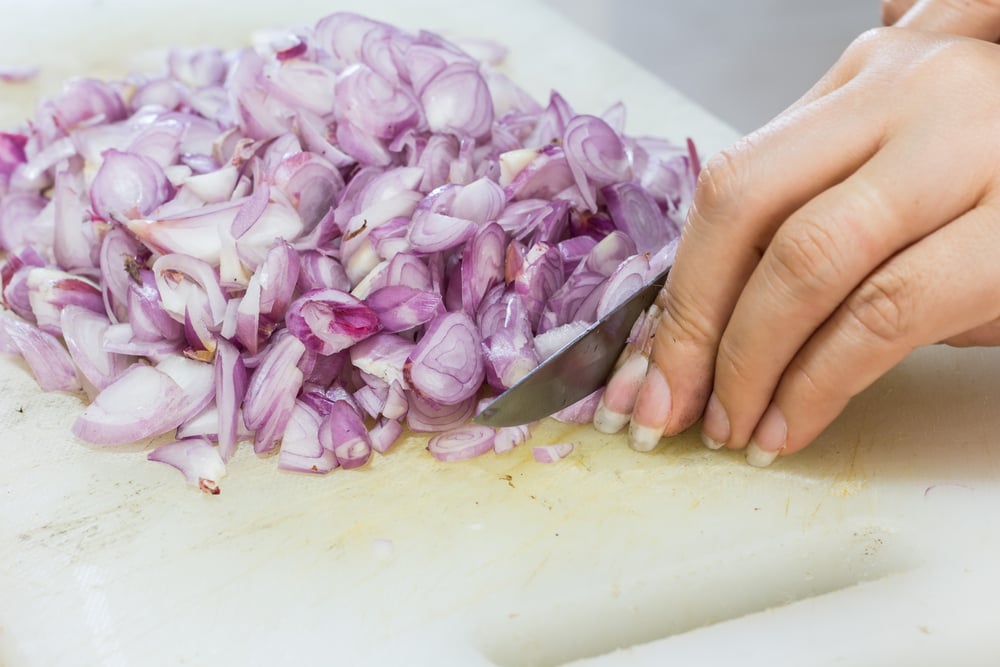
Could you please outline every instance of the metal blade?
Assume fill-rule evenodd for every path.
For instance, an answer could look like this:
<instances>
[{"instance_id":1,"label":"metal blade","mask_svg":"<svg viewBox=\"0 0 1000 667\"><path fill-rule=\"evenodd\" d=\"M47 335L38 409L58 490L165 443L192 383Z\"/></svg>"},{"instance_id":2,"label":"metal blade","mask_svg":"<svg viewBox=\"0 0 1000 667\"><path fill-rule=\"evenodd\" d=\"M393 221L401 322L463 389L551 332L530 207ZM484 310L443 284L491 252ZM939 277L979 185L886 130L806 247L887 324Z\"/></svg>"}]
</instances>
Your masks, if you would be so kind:
<instances>
[{"instance_id":1,"label":"metal blade","mask_svg":"<svg viewBox=\"0 0 1000 667\"><path fill-rule=\"evenodd\" d=\"M556 413L594 392L605 383L625 345L632 327L639 315L652 304L665 282L668 269L537 367L496 399L473 419L477 423L493 427L513 426L529 423Z\"/></svg>"}]
</instances>

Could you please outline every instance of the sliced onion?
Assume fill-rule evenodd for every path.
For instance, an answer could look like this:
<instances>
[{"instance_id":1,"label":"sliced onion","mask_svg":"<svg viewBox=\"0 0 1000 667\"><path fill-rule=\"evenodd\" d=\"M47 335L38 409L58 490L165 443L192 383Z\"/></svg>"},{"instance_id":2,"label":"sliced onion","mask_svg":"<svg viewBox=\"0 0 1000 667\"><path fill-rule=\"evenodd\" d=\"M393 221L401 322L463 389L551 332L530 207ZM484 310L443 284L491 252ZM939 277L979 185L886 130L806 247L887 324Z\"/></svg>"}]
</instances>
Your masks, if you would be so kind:
<instances>
[{"instance_id":1,"label":"sliced onion","mask_svg":"<svg viewBox=\"0 0 1000 667\"><path fill-rule=\"evenodd\" d=\"M558 351L566 345L574 340L589 328L589 323L581 320L576 320L551 329L535 337L533 342L539 359L544 360Z\"/></svg>"},{"instance_id":2,"label":"sliced onion","mask_svg":"<svg viewBox=\"0 0 1000 667\"><path fill-rule=\"evenodd\" d=\"M103 153L103 162L91 186L91 202L94 212L104 220L120 220L144 217L172 196L173 190L159 164L144 155L123 152L111 149Z\"/></svg>"},{"instance_id":3,"label":"sliced onion","mask_svg":"<svg viewBox=\"0 0 1000 667\"><path fill-rule=\"evenodd\" d=\"M504 276L505 236L502 228L496 222L481 226L463 252L461 271L462 303L465 310L471 315L477 312L484 296L493 287L501 282Z\"/></svg>"},{"instance_id":4,"label":"sliced onion","mask_svg":"<svg viewBox=\"0 0 1000 667\"><path fill-rule=\"evenodd\" d=\"M307 349L326 355L341 351L379 331L381 327L376 312L351 295L336 289L324 289L308 292L290 305L286 314L286 323L288 330L302 341Z\"/></svg>"},{"instance_id":5,"label":"sliced onion","mask_svg":"<svg viewBox=\"0 0 1000 667\"><path fill-rule=\"evenodd\" d=\"M501 454L510 451L527 440L530 435L530 428L526 425L518 425L520 426L506 427L497 429L493 445L494 453Z\"/></svg>"},{"instance_id":6,"label":"sliced onion","mask_svg":"<svg viewBox=\"0 0 1000 667\"><path fill-rule=\"evenodd\" d=\"M487 135L494 119L492 101L489 89L479 70L478 64L471 62L455 62L446 67L425 85L420 93L420 101L424 108L428 125L432 131L449 133L479 139Z\"/></svg>"},{"instance_id":7,"label":"sliced onion","mask_svg":"<svg viewBox=\"0 0 1000 667\"><path fill-rule=\"evenodd\" d=\"M381 419L369 432L372 449L380 454L386 454L403 433L404 428L400 422L393 419Z\"/></svg>"},{"instance_id":8,"label":"sliced onion","mask_svg":"<svg viewBox=\"0 0 1000 667\"><path fill-rule=\"evenodd\" d=\"M75 422L72 428L74 434L81 439L96 445L110 445L131 443L169 431L177 427L186 418L189 398L183 389L167 374L147 365L136 363L100 392Z\"/></svg>"},{"instance_id":9,"label":"sliced onion","mask_svg":"<svg viewBox=\"0 0 1000 667\"><path fill-rule=\"evenodd\" d=\"M595 189L629 180L630 170L628 158L621 136L602 119L594 116L578 115L569 120L566 125L563 138L563 144L567 161L576 183L590 210L597 211L597 206Z\"/></svg>"},{"instance_id":10,"label":"sliced onion","mask_svg":"<svg viewBox=\"0 0 1000 667\"><path fill-rule=\"evenodd\" d=\"M268 32L253 49L228 53L212 48L171 50L164 73L131 75L116 83L76 78L17 131L0 133L0 245L7 256L0 270L3 306L12 311L0 325L0 350L21 354L46 388L85 388L95 399L73 429L82 437L108 443L135 441L179 427L179 441L157 452L187 471L186 452L228 462L241 440L252 439L258 455L279 449L279 467L314 473L358 466L399 439L404 429L436 433L466 425L484 383L506 389L575 333L628 296L645 277L671 265L700 162L693 145L624 134L624 107L616 104L600 116L580 115L556 92L543 108L503 74L435 34L409 31L343 12L324 18L312 30ZM507 451L527 437L527 429L502 430L471 449ZM556 416L573 421L589 418L600 401L591 397ZM639 369L649 338L635 334L625 365ZM601 410L614 410L625 395L614 383Z\"/></svg>"},{"instance_id":11,"label":"sliced onion","mask_svg":"<svg viewBox=\"0 0 1000 667\"><path fill-rule=\"evenodd\" d=\"M8 182L11 175L18 165L25 163L27 159L25 148L29 138L26 135L19 133L0 132L0 183L5 184Z\"/></svg>"},{"instance_id":12,"label":"sliced onion","mask_svg":"<svg viewBox=\"0 0 1000 667\"><path fill-rule=\"evenodd\" d=\"M220 454L224 461L228 461L235 451L243 419L240 410L248 385L248 374L245 364L236 347L226 340L220 340L216 348L215 369L215 402L218 412L218 441Z\"/></svg>"},{"instance_id":13,"label":"sliced onion","mask_svg":"<svg viewBox=\"0 0 1000 667\"><path fill-rule=\"evenodd\" d=\"M657 251L679 235L680 231L676 223L664 215L651 195L638 184L627 182L604 187L601 191L607 203L608 209L617 228L633 239L639 252L650 253Z\"/></svg>"},{"instance_id":14,"label":"sliced onion","mask_svg":"<svg viewBox=\"0 0 1000 667\"><path fill-rule=\"evenodd\" d=\"M27 245L31 236L31 227L42 213L47 204L46 199L33 193L9 193L0 200L0 242L6 248L13 250L20 250Z\"/></svg>"},{"instance_id":15,"label":"sliced onion","mask_svg":"<svg viewBox=\"0 0 1000 667\"><path fill-rule=\"evenodd\" d=\"M111 324L106 330L103 339L103 349L110 353L141 357L145 357L154 362L181 351L181 342L176 340L143 341L136 338L130 324L126 323Z\"/></svg>"},{"instance_id":16,"label":"sliced onion","mask_svg":"<svg viewBox=\"0 0 1000 667\"><path fill-rule=\"evenodd\" d=\"M28 65L6 65L0 68L0 81L8 83L22 83L30 80L38 76L40 69L38 66Z\"/></svg>"},{"instance_id":17,"label":"sliced onion","mask_svg":"<svg viewBox=\"0 0 1000 667\"><path fill-rule=\"evenodd\" d=\"M159 446L148 454L148 460L167 464L179 470L184 476L188 484L194 486L211 495L217 495L221 492L217 481L227 474L225 466L216 448L210 441L204 438L191 438Z\"/></svg>"},{"instance_id":18,"label":"sliced onion","mask_svg":"<svg viewBox=\"0 0 1000 667\"><path fill-rule=\"evenodd\" d=\"M256 432L254 448L258 454L271 451L280 437L289 418L303 381L303 373L297 366L305 351L304 345L293 335L284 335L271 346L250 379L243 406L244 421L247 427Z\"/></svg>"},{"instance_id":19,"label":"sliced onion","mask_svg":"<svg viewBox=\"0 0 1000 667\"><path fill-rule=\"evenodd\" d=\"M90 281L72 274L47 268L28 268L25 279L28 300L37 325L44 330L57 335L61 333L61 310L64 306L71 305L81 306L97 313L104 313L103 302L99 288Z\"/></svg>"},{"instance_id":20,"label":"sliced onion","mask_svg":"<svg viewBox=\"0 0 1000 667\"><path fill-rule=\"evenodd\" d=\"M165 374L175 381L184 393L187 399L183 411L183 417L182 422L192 418L207 407L215 397L215 373L213 365L200 361L194 360L182 355L171 355L159 361L156 366L157 370Z\"/></svg>"},{"instance_id":21,"label":"sliced onion","mask_svg":"<svg viewBox=\"0 0 1000 667\"><path fill-rule=\"evenodd\" d=\"M416 289L403 285L391 285L375 291L365 299L365 303L375 312L383 329L391 333L405 331L429 322L445 309L440 295L433 291Z\"/></svg>"},{"instance_id":22,"label":"sliced onion","mask_svg":"<svg viewBox=\"0 0 1000 667\"><path fill-rule=\"evenodd\" d=\"M303 473L327 474L339 465L334 452L322 446L319 439L319 433L322 417L308 405L297 400L283 434L281 447L278 458L278 465L280 469Z\"/></svg>"},{"instance_id":23,"label":"sliced onion","mask_svg":"<svg viewBox=\"0 0 1000 667\"><path fill-rule=\"evenodd\" d=\"M97 265L98 251L97 242L90 215L85 208L85 197L86 187L81 173L64 165L56 174L53 195L55 221L53 251L56 260L59 265L68 269L87 269Z\"/></svg>"},{"instance_id":24,"label":"sliced onion","mask_svg":"<svg viewBox=\"0 0 1000 667\"><path fill-rule=\"evenodd\" d=\"M70 355L54 336L12 315L5 314L0 319L6 339L15 347L31 369L40 387L46 391L73 391L81 388Z\"/></svg>"},{"instance_id":25,"label":"sliced onion","mask_svg":"<svg viewBox=\"0 0 1000 667\"><path fill-rule=\"evenodd\" d=\"M325 449L332 451L343 468L350 469L364 465L370 457L372 450L371 439L360 415L347 401L334 401L320 427L319 439Z\"/></svg>"},{"instance_id":26,"label":"sliced onion","mask_svg":"<svg viewBox=\"0 0 1000 667\"><path fill-rule=\"evenodd\" d=\"M435 435L428 442L427 449L438 461L449 462L465 460L479 456L493 449L496 433L494 429L486 426L475 424L470 424Z\"/></svg>"},{"instance_id":27,"label":"sliced onion","mask_svg":"<svg viewBox=\"0 0 1000 667\"><path fill-rule=\"evenodd\" d=\"M514 289L521 297L528 312L529 320L535 328L548 300L558 288L562 279L562 260L557 248L547 244L539 243L532 246L525 255L523 267L514 279Z\"/></svg>"},{"instance_id":28,"label":"sliced onion","mask_svg":"<svg viewBox=\"0 0 1000 667\"><path fill-rule=\"evenodd\" d=\"M603 317L638 291L645 283L649 274L649 260L647 255L636 255L620 264L609 278L605 286L597 308L597 318Z\"/></svg>"},{"instance_id":29,"label":"sliced onion","mask_svg":"<svg viewBox=\"0 0 1000 667\"><path fill-rule=\"evenodd\" d=\"M602 397L605 391L604 386L573 404L553 414L552 418L563 423L580 424L587 424L593 422Z\"/></svg>"},{"instance_id":30,"label":"sliced onion","mask_svg":"<svg viewBox=\"0 0 1000 667\"><path fill-rule=\"evenodd\" d=\"M169 315L164 308L153 272L148 270L137 271L139 280L129 281L127 294L128 316L134 337L139 340L151 342L162 340L178 340L183 334L183 326Z\"/></svg>"},{"instance_id":31,"label":"sliced onion","mask_svg":"<svg viewBox=\"0 0 1000 667\"><path fill-rule=\"evenodd\" d=\"M535 461L541 463L554 463L566 457L574 450L574 443L557 443L557 444L538 446L532 447L532 454Z\"/></svg>"},{"instance_id":32,"label":"sliced onion","mask_svg":"<svg viewBox=\"0 0 1000 667\"><path fill-rule=\"evenodd\" d=\"M73 305L66 305L61 312L61 326L63 338L73 361L83 377L94 387L100 391L122 374L133 361L130 357L107 351L103 343L105 334L110 325L108 318L89 309Z\"/></svg>"},{"instance_id":33,"label":"sliced onion","mask_svg":"<svg viewBox=\"0 0 1000 667\"><path fill-rule=\"evenodd\" d=\"M485 376L485 368L480 350L481 338L475 323L463 312L441 314L430 323L425 334L411 353L404 370L408 385L425 398L442 404L456 404L474 396Z\"/></svg>"},{"instance_id":34,"label":"sliced onion","mask_svg":"<svg viewBox=\"0 0 1000 667\"><path fill-rule=\"evenodd\" d=\"M407 424L411 430L419 432L441 432L457 427L468 421L474 414L476 403L475 397L471 397L459 402L451 404L437 403L411 391L409 398L409 408L406 414Z\"/></svg>"},{"instance_id":35,"label":"sliced onion","mask_svg":"<svg viewBox=\"0 0 1000 667\"><path fill-rule=\"evenodd\" d=\"M143 253L138 243L120 227L113 227L105 236L101 243L99 259L102 293L105 308L114 323L128 320L127 295L130 275L139 264Z\"/></svg>"},{"instance_id":36,"label":"sliced onion","mask_svg":"<svg viewBox=\"0 0 1000 667\"><path fill-rule=\"evenodd\" d=\"M381 139L392 139L400 133L417 126L421 121L421 113L416 99L408 91L388 80L364 64L355 64L344 70L338 78L334 89L335 111L339 121L350 123L354 127L371 136Z\"/></svg>"}]
</instances>

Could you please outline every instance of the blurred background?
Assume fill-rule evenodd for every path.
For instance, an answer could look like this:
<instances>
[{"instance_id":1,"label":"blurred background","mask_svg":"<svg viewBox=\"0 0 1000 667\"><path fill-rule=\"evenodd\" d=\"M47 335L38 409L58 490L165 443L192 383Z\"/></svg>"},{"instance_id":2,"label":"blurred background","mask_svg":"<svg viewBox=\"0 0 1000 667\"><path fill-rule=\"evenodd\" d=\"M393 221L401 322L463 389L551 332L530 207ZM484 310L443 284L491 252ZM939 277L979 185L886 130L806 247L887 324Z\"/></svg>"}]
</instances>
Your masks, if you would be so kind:
<instances>
[{"instance_id":1,"label":"blurred background","mask_svg":"<svg viewBox=\"0 0 1000 667\"><path fill-rule=\"evenodd\" d=\"M746 132L759 127L804 93L833 63L854 37L869 28L880 25L879 0L590 0L544 0L567 17L657 75L739 131Z\"/></svg>"}]
</instances>

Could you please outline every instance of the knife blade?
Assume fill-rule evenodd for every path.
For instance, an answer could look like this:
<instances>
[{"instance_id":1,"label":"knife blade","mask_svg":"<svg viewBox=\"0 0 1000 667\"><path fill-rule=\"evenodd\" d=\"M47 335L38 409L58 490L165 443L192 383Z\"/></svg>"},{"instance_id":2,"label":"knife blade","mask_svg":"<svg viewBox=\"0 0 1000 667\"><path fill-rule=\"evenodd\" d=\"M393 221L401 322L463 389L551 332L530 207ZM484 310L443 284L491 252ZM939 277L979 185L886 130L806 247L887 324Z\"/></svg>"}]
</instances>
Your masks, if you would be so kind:
<instances>
[{"instance_id":1,"label":"knife blade","mask_svg":"<svg viewBox=\"0 0 1000 667\"><path fill-rule=\"evenodd\" d=\"M474 418L475 423L493 427L515 426L532 422L551 415L591 394L604 384L626 344L633 325L641 313L653 303L666 281L669 268L638 290L638 291L543 362L499 396Z\"/></svg>"}]
</instances>

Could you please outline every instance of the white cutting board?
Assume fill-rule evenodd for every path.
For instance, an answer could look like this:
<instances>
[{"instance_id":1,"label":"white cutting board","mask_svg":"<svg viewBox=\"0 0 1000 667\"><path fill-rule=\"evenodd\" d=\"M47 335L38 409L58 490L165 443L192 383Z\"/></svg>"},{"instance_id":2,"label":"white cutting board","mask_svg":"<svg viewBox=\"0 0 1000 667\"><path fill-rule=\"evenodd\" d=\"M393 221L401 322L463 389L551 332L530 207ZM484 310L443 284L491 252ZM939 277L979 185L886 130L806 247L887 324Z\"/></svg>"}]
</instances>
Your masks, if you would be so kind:
<instances>
[{"instance_id":1,"label":"white cutting board","mask_svg":"<svg viewBox=\"0 0 1000 667\"><path fill-rule=\"evenodd\" d=\"M215 498L197 493L167 466L145 463L143 447L97 450L74 440L68 430L83 404L74 396L40 394L22 362L0 359L0 667L155 665L462 665L548 667L577 660L592 667L674 664L990 664L1000 650L997 567L1000 353L937 348L920 352L858 399L813 447L766 470L750 469L739 454L710 452L685 434L654 455L633 454L621 438L550 422L536 432L534 442L574 441L579 446L569 459L550 466L533 463L529 447L460 464L440 464L411 439L364 469L317 478L278 472L274 463L241 450ZM541 99L554 85L581 111L598 112L621 98L628 105L630 131L697 140L707 154L734 140L734 133L661 82L532 2L300 2L272 4L175 0L146 9L124 0L36 1L32 7L6 8L0 31L0 63L43 63L45 75L33 85L0 88L0 121L6 128L24 116L37 96L76 72L114 75L156 63L147 52L175 43L237 45L255 28L308 23L336 7L354 8L405 26L500 40L511 47L509 73Z\"/></svg>"}]
</instances>

